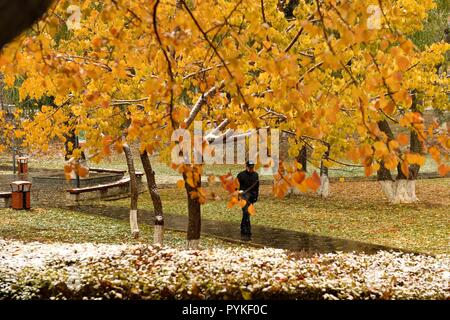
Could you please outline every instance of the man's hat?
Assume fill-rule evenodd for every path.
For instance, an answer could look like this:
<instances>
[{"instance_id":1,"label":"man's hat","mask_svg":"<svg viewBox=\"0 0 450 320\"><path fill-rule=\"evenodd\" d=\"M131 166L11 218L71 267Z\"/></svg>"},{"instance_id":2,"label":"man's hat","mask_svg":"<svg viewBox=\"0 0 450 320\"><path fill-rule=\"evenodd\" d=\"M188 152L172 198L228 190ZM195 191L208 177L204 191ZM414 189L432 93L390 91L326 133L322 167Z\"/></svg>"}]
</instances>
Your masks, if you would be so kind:
<instances>
[{"instance_id":1,"label":"man's hat","mask_svg":"<svg viewBox=\"0 0 450 320\"><path fill-rule=\"evenodd\" d=\"M255 164L255 162L251 160L249 160L246 162L246 166L254 166Z\"/></svg>"}]
</instances>

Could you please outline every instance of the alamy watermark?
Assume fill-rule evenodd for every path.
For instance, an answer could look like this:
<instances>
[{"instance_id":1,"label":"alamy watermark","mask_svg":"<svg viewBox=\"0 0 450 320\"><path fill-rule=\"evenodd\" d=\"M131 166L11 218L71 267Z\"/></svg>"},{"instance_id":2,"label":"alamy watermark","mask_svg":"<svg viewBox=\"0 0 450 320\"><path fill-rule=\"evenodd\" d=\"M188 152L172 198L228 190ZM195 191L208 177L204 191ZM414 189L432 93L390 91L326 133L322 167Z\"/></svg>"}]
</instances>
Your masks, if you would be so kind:
<instances>
[{"instance_id":1,"label":"alamy watermark","mask_svg":"<svg viewBox=\"0 0 450 320\"><path fill-rule=\"evenodd\" d=\"M81 28L81 16L82 18L80 6L75 5L71 5L67 8L66 12L71 15L69 17L66 21L66 25L69 30L77 30Z\"/></svg>"},{"instance_id":2,"label":"alamy watermark","mask_svg":"<svg viewBox=\"0 0 450 320\"><path fill-rule=\"evenodd\" d=\"M380 6L372 4L367 7L367 12L369 16L367 20L367 28L370 30L377 30L381 29L382 13ZM66 22L67 28L70 30L77 30L81 28L81 21L82 15L80 7L77 5L69 5L66 11L70 15Z\"/></svg>"},{"instance_id":3,"label":"alamy watermark","mask_svg":"<svg viewBox=\"0 0 450 320\"><path fill-rule=\"evenodd\" d=\"M382 26L381 23L382 11L379 5L369 5L367 9L367 13L371 15L367 18L367 28L370 30L380 30Z\"/></svg>"},{"instance_id":4,"label":"alamy watermark","mask_svg":"<svg viewBox=\"0 0 450 320\"><path fill-rule=\"evenodd\" d=\"M183 129L178 129L173 132L171 139L175 144L171 151L171 159L173 164L245 164L247 160L251 160L256 164L261 166L260 173L270 175L278 172L280 147L280 130L268 128L256 129L246 131L227 129L224 134L216 135L214 129L204 132L202 121L195 121L193 135L189 130Z\"/></svg>"}]
</instances>

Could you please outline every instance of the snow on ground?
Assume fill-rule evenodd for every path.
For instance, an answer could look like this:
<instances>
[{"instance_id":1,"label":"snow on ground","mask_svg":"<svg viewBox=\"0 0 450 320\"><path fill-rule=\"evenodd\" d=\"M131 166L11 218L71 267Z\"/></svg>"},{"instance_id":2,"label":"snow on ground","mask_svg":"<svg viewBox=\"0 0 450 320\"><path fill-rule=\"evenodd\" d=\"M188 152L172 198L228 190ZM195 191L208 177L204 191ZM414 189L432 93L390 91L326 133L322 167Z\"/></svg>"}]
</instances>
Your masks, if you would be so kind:
<instances>
[{"instance_id":1,"label":"snow on ground","mask_svg":"<svg viewBox=\"0 0 450 320\"><path fill-rule=\"evenodd\" d=\"M59 243L52 243L52 244L36 242L22 243L24 242L0 239L0 268L6 268L18 271L25 267L33 267L40 268L51 262L56 260L77 261L86 261L103 257L111 257L117 255L131 247L124 244L119 245L84 243L77 244Z\"/></svg>"}]
</instances>

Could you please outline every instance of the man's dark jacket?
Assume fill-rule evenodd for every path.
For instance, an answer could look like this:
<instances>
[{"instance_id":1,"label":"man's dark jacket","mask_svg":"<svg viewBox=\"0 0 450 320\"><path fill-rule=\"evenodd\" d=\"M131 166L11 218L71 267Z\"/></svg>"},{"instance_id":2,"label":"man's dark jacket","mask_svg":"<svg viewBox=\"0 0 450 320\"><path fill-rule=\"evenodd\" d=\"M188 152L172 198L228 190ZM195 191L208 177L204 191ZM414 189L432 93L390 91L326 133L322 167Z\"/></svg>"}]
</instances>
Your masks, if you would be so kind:
<instances>
[{"instance_id":1,"label":"man's dark jacket","mask_svg":"<svg viewBox=\"0 0 450 320\"><path fill-rule=\"evenodd\" d=\"M241 172L240 172L237 177L239 181L240 186L239 189L244 191L243 197L249 201L250 203L254 203L258 200L259 188L259 177L257 172L251 172L251 173L246 170Z\"/></svg>"}]
</instances>

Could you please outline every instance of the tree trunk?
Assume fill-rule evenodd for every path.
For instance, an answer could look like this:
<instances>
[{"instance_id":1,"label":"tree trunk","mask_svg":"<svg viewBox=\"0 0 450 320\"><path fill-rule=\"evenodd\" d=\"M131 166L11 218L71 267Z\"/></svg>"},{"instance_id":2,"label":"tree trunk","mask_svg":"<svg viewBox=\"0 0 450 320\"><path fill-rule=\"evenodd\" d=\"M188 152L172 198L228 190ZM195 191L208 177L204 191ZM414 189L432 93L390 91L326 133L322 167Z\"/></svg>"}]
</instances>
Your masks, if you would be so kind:
<instances>
[{"instance_id":1,"label":"tree trunk","mask_svg":"<svg viewBox=\"0 0 450 320\"><path fill-rule=\"evenodd\" d=\"M307 168L307 147L305 144L299 151L297 157L296 156L296 161L302 165L301 171L304 171L306 174ZM288 194L297 194L295 195L302 194L302 193L298 188L294 187L290 187L288 191Z\"/></svg>"},{"instance_id":2,"label":"tree trunk","mask_svg":"<svg viewBox=\"0 0 450 320\"><path fill-rule=\"evenodd\" d=\"M164 226L163 209L162 202L160 196L158 192L157 185L155 179L155 172L153 171L149 157L146 151L140 155L146 177L148 188L150 194L154 209L155 220L154 221L154 244L162 245L163 243Z\"/></svg>"},{"instance_id":3,"label":"tree trunk","mask_svg":"<svg viewBox=\"0 0 450 320\"><path fill-rule=\"evenodd\" d=\"M138 199L139 196L137 179L131 150L128 144L124 143L123 148L125 155L129 174L130 180L130 191L131 195L130 208L130 225L133 238L135 239L139 238L139 231L137 219Z\"/></svg>"},{"instance_id":4,"label":"tree trunk","mask_svg":"<svg viewBox=\"0 0 450 320\"><path fill-rule=\"evenodd\" d=\"M74 149L76 148L76 139L75 130L70 130L65 136L66 140L64 144L65 150L65 160L67 161L70 159ZM72 150L69 149L69 143L73 144L72 145Z\"/></svg>"},{"instance_id":5,"label":"tree trunk","mask_svg":"<svg viewBox=\"0 0 450 320\"><path fill-rule=\"evenodd\" d=\"M418 202L419 200L416 195L416 180L418 176L420 169L420 165L416 164L412 164L409 168L409 177L407 186L407 190L412 202ZM410 150L412 153L423 154L423 146L416 131L412 130L410 132ZM415 96L413 100L412 111L415 112L419 112L417 108L417 101Z\"/></svg>"},{"instance_id":6,"label":"tree trunk","mask_svg":"<svg viewBox=\"0 0 450 320\"><path fill-rule=\"evenodd\" d=\"M197 191L197 188L201 187L201 175L195 185L195 188L187 183L187 177L185 172L183 178L185 182L185 188L187 193L188 203L188 219L187 242L187 249L199 250L199 245L201 229L201 205L198 197L192 198L191 193Z\"/></svg>"},{"instance_id":7,"label":"tree trunk","mask_svg":"<svg viewBox=\"0 0 450 320\"><path fill-rule=\"evenodd\" d=\"M384 164L384 161L380 161L380 168L377 172L377 179L379 182L385 195L391 203L394 199L395 195L395 182L392 177L390 170L387 169Z\"/></svg>"},{"instance_id":8,"label":"tree trunk","mask_svg":"<svg viewBox=\"0 0 450 320\"><path fill-rule=\"evenodd\" d=\"M408 176L405 175L401 169L400 163L397 167L398 176L397 174L397 186L395 196L394 203L411 203L418 202L419 200L416 195L416 181L420 168L420 166L416 164L409 165ZM410 130L410 152L421 154L423 151L423 147L418 135L416 131ZM411 109L412 112L419 112L417 108L417 99L413 96L413 103Z\"/></svg>"},{"instance_id":9,"label":"tree trunk","mask_svg":"<svg viewBox=\"0 0 450 320\"><path fill-rule=\"evenodd\" d=\"M53 2L52 0L24 0L20 1L0 0L0 51L4 45L11 41L24 30L28 28L42 16Z\"/></svg>"},{"instance_id":10,"label":"tree trunk","mask_svg":"<svg viewBox=\"0 0 450 320\"><path fill-rule=\"evenodd\" d=\"M300 149L299 153L296 158L297 162L298 162L302 165L302 169L301 170L305 172L307 171L307 146L305 145Z\"/></svg>"},{"instance_id":11,"label":"tree trunk","mask_svg":"<svg viewBox=\"0 0 450 320\"><path fill-rule=\"evenodd\" d=\"M328 197L330 192L329 189L329 172L328 168L324 163L325 160L328 160L330 152L330 146L331 145L327 144L327 149L322 158L320 170L320 179L321 183L320 187L318 191L318 194L323 197L326 198Z\"/></svg>"},{"instance_id":12,"label":"tree trunk","mask_svg":"<svg viewBox=\"0 0 450 320\"><path fill-rule=\"evenodd\" d=\"M395 197L395 193L396 187L394 179L392 177L390 170L387 169L384 164L384 161L380 161L380 168L377 172L377 179L379 182L386 197L388 198L389 202L393 202ZM388 142L394 139L394 136L387 120L383 120L377 123L381 131L385 133L388 139Z\"/></svg>"},{"instance_id":13,"label":"tree trunk","mask_svg":"<svg viewBox=\"0 0 450 320\"><path fill-rule=\"evenodd\" d=\"M407 190L408 181L408 177L405 175L401 169L401 164L400 162L397 166L397 171L396 184L393 202L394 204L405 203L410 203L412 202L410 198L409 194Z\"/></svg>"}]
</instances>

